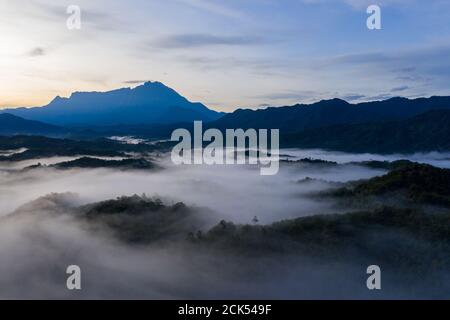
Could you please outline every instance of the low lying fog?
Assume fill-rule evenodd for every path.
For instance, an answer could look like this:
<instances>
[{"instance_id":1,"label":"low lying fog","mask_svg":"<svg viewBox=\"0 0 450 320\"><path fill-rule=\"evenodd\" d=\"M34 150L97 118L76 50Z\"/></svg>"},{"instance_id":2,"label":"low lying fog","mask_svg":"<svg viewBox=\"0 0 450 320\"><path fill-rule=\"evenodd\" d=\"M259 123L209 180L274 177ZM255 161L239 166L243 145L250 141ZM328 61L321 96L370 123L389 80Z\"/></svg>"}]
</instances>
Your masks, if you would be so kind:
<instances>
[{"instance_id":1,"label":"low lying fog","mask_svg":"<svg viewBox=\"0 0 450 320\"><path fill-rule=\"evenodd\" d=\"M230 260L226 255L218 253L209 254L193 252L183 247L156 247L140 248L127 245L99 234L90 233L69 215L50 215L53 204L46 200L44 204L29 208L34 214L8 217L0 222L0 298L222 298L339 298L339 292L351 292L356 298L368 295L365 286L365 271L354 266L332 265L318 266L299 257L288 257L277 262L264 257L256 260ZM44 169L25 171L14 170L39 162L50 164L71 159L38 159L14 164L0 163L0 216L4 217L25 203L51 193L71 192L80 195L70 200L77 205L109 199L124 195L143 194L160 197L167 204L182 201L191 206L211 208L210 226L214 225L223 219L239 223L250 223L254 216L258 217L261 224L313 214L336 212L333 204L312 199L309 193L331 187L326 181L342 182L373 177L386 172L355 165L314 167L302 164L282 164L278 176L260 176L259 168L248 166L173 166L169 158L161 159L159 164L164 169L153 171L119 171L99 169L91 170L64 170ZM308 157L344 163L367 160L392 160L406 158L402 156L356 155L318 151L283 150L280 154L289 154L298 158ZM79 292L71 292L66 289L66 267L73 264L82 268L83 289ZM450 167L447 154L413 155L409 158ZM298 182L307 177L316 178L325 181ZM354 269L354 274L347 273Z\"/></svg>"},{"instance_id":2,"label":"low lying fog","mask_svg":"<svg viewBox=\"0 0 450 320\"><path fill-rule=\"evenodd\" d=\"M75 192L86 202L94 202L108 199L123 195L141 194L156 195L167 201L182 201L187 204L211 208L218 214L213 220L217 222L223 219L241 223L249 223L256 214L263 224L283 219L328 212L332 209L329 203L317 202L308 196L310 192L330 187L325 182L306 183L297 183L306 177L333 182L343 182L354 180L365 179L384 174L384 170L377 170L357 165L339 166L311 166L299 164L286 165L282 163L279 174L272 176L260 176L258 167L233 165L225 166L174 166L168 158L162 159L159 164L165 169L156 171L118 171L102 169L88 170L35 170L22 172L10 171L39 163L50 164L76 159L73 157L59 157L55 158L30 160L13 163L0 163L0 216L7 214L22 204L50 193ZM369 154L352 154L329 152L318 150L281 150L280 155L290 155L290 160L305 158L319 159L344 163L372 160L388 160L409 159L444 167L450 167L450 154L433 154L405 156L399 155L385 156Z\"/></svg>"},{"instance_id":3,"label":"low lying fog","mask_svg":"<svg viewBox=\"0 0 450 320\"><path fill-rule=\"evenodd\" d=\"M367 153L355 154L346 153L342 152L328 151L317 149L307 149L303 150L297 149L288 149L280 151L280 154L283 154L291 156L295 159L310 158L331 161L339 163L343 163L367 161L373 160L378 161L385 161L408 160L416 162L429 164L437 167L446 168L450 168L450 153L431 152L427 153L403 154L395 154L383 155Z\"/></svg>"},{"instance_id":4,"label":"low lying fog","mask_svg":"<svg viewBox=\"0 0 450 320\"><path fill-rule=\"evenodd\" d=\"M332 211L331 203L317 202L309 197L309 193L330 187L326 182L318 182L298 183L307 177L334 182L343 182L351 180L364 179L383 174L384 171L365 168L360 166L328 167L321 168L298 164L281 166L280 172L274 176L261 176L258 167L233 165L223 166L174 166L168 157L158 163L164 169L153 171L125 171L102 169L89 170L85 169L59 170L48 169L19 172L10 169L18 169L38 163L51 164L74 159L66 156L48 159L29 160L12 164L0 164L0 175L2 183L0 187L0 215L5 215L24 203L48 194L70 192L77 193L85 203L105 200L124 195L143 194L160 197L166 202L184 202L189 206L193 205L213 209L217 215L213 217L211 222L215 224L223 219L240 223L250 223L254 216L258 216L260 222L264 224L285 219Z\"/></svg>"}]
</instances>

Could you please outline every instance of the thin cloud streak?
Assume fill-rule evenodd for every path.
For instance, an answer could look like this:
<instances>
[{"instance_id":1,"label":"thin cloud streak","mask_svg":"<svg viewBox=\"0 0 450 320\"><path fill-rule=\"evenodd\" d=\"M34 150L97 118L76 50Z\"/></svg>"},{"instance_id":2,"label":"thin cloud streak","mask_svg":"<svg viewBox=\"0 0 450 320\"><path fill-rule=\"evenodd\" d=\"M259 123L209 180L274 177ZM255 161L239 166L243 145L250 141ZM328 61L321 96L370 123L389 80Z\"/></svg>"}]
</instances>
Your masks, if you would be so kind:
<instances>
[{"instance_id":1,"label":"thin cloud streak","mask_svg":"<svg viewBox=\"0 0 450 320\"><path fill-rule=\"evenodd\" d=\"M188 6L199 9L215 14L229 18L240 19L244 18L244 15L240 12L223 5L217 3L213 1L199 0L179 0L177 1Z\"/></svg>"},{"instance_id":2,"label":"thin cloud streak","mask_svg":"<svg viewBox=\"0 0 450 320\"><path fill-rule=\"evenodd\" d=\"M267 40L260 37L250 36L224 36L209 34L185 34L173 35L163 38L152 43L152 45L159 48L170 49L193 48L197 47L220 46L240 46L255 45L267 43Z\"/></svg>"}]
</instances>

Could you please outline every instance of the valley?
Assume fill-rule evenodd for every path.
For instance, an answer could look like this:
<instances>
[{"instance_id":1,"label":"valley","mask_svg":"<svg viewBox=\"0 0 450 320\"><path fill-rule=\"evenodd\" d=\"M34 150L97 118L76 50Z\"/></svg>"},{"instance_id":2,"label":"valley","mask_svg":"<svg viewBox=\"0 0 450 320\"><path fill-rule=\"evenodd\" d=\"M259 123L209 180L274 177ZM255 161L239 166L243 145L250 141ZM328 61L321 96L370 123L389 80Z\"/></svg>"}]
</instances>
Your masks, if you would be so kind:
<instances>
[{"instance_id":1,"label":"valley","mask_svg":"<svg viewBox=\"0 0 450 320\"><path fill-rule=\"evenodd\" d=\"M320 298L329 297L352 298L428 298L444 297L450 285L447 281L449 262L447 253L450 246L448 223L449 173L445 167L450 167L449 155L435 153L397 156L393 155L355 154L317 150L281 149L280 173L270 177L259 176L257 167L239 166L174 166L169 159L170 147L142 142L135 144L106 140L91 141L80 146L77 141L30 137L3 138L1 148L5 154L0 164L1 185L0 192L0 253L18 255L14 263L22 261L22 267L14 269L11 263L1 265L0 285L4 288L2 298L24 297L35 298L70 297L57 278L44 273L47 268L57 269L70 264L80 265L83 271L84 298L114 298L127 297L199 299L213 296L217 298ZM382 293L371 293L365 289L365 267L375 263L383 268L384 289ZM20 287L12 287L15 276L27 279ZM101 281L106 276L110 279L122 278L126 281ZM214 292L209 289L211 280L216 284ZM25 277L31 272L39 278ZM6 154L15 149L23 152Z\"/></svg>"}]
</instances>

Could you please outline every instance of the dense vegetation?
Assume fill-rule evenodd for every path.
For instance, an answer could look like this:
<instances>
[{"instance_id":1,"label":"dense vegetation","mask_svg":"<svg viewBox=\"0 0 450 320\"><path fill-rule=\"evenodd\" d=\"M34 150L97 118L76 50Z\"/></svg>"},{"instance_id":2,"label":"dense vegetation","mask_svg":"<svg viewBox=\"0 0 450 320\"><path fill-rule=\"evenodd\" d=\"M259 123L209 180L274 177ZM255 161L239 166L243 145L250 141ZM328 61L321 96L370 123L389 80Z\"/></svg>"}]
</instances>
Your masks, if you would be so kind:
<instances>
[{"instance_id":1,"label":"dense vegetation","mask_svg":"<svg viewBox=\"0 0 450 320\"><path fill-rule=\"evenodd\" d=\"M147 198L145 195L141 196L136 195L131 197L124 197L84 206L76 210L82 219L89 222L88 227L101 230L106 226L114 235L123 240L129 242L145 244L151 243L155 241L164 241L178 239L185 239L191 230L203 226L200 213L195 213L192 209L188 208L182 203L178 203L171 205L165 205L158 199Z\"/></svg>"},{"instance_id":2,"label":"dense vegetation","mask_svg":"<svg viewBox=\"0 0 450 320\"><path fill-rule=\"evenodd\" d=\"M106 139L101 138L93 140L81 140L59 139L37 136L16 136L10 137L0 136L0 150L9 150L26 149L26 151L8 156L1 156L0 161L18 161L38 158L60 156L103 156L110 157L119 156L124 157L126 152L149 152L161 150L166 150L167 146L163 143L157 144L140 144L136 145L126 144Z\"/></svg>"},{"instance_id":3,"label":"dense vegetation","mask_svg":"<svg viewBox=\"0 0 450 320\"><path fill-rule=\"evenodd\" d=\"M352 152L368 152L385 154L388 153L407 153L435 151L446 151L450 150L450 110L435 110L406 120L391 122L371 122L360 124L330 126L317 129L306 130L295 134L286 134L281 137L281 145L285 147L318 148Z\"/></svg>"},{"instance_id":4,"label":"dense vegetation","mask_svg":"<svg viewBox=\"0 0 450 320\"><path fill-rule=\"evenodd\" d=\"M360 199L347 214L316 215L278 222L266 225L259 225L256 216L252 225L241 225L225 221L211 223L211 213L201 209L188 207L182 203L165 204L160 200L143 196L124 197L78 207L66 208L68 201L55 199L51 201L48 199L28 206L28 211L20 208L15 214L47 212L48 202L63 206L63 210L53 210L59 214L66 212L86 229L98 235L103 235L130 245L142 247L151 246L157 248L181 248L202 255L219 256L227 261L242 261L256 270L266 262L283 261L289 264L292 272L307 263L317 267L341 265L347 272L353 268L365 275L363 266L375 264L383 266L383 279L392 278L385 283L392 288L399 285L413 295L442 297L450 288L447 281L450 267L450 214L448 200L450 193L450 170L436 168L431 166L404 162L393 165L392 171L385 175L364 181L352 182L342 188L334 189L329 192L337 199ZM380 201L378 206L369 208L366 204L378 197L385 199L386 195L393 197L395 206L382 205L387 201ZM400 197L418 205L398 206ZM441 208L428 205L439 204Z\"/></svg>"},{"instance_id":5,"label":"dense vegetation","mask_svg":"<svg viewBox=\"0 0 450 320\"><path fill-rule=\"evenodd\" d=\"M433 205L442 206L450 208L450 169L445 169L437 168L430 165L413 163L409 164L401 163L400 166L381 177L375 177L366 181L355 182L346 187L332 191L331 194L338 197L350 199L352 201L365 201L379 199L380 204L391 199L390 203L395 203L399 204L406 200L408 204L425 205Z\"/></svg>"},{"instance_id":6,"label":"dense vegetation","mask_svg":"<svg viewBox=\"0 0 450 320\"><path fill-rule=\"evenodd\" d=\"M333 263L350 261L355 264L368 265L375 261L391 272L400 272L414 283L431 278L438 278L450 268L450 213L436 213L419 210L384 207L376 210L355 212L346 214L320 215L282 221L268 225L237 225L231 222L222 221L213 228L206 227L205 218L201 210L187 207L181 203L166 205L159 200L137 195L130 197L122 197L73 209L72 215L78 217L85 227L97 233L106 233L122 241L137 245L166 244L190 246L198 252L204 251L249 258L302 257L325 263Z\"/></svg>"},{"instance_id":7,"label":"dense vegetation","mask_svg":"<svg viewBox=\"0 0 450 320\"><path fill-rule=\"evenodd\" d=\"M51 166L59 169L82 168L110 168L126 170L127 169L153 169L157 167L151 162L145 159L141 158L133 158L118 160L106 160L95 158L87 157L83 157L78 159L70 161L64 162L59 163Z\"/></svg>"},{"instance_id":8,"label":"dense vegetation","mask_svg":"<svg viewBox=\"0 0 450 320\"><path fill-rule=\"evenodd\" d=\"M450 213L444 214L435 214L406 209L398 209L387 207L365 213L365 211L338 215L319 215L291 220L283 221L266 226L236 225L232 223L222 222L208 232L201 238L196 240L204 244L218 246L224 249L257 254L265 252L307 254L312 256L339 259L357 254L361 257L368 257L391 264L396 267L420 268L427 268L430 260L436 264L432 267L450 267L450 257L447 253L450 248Z\"/></svg>"}]
</instances>

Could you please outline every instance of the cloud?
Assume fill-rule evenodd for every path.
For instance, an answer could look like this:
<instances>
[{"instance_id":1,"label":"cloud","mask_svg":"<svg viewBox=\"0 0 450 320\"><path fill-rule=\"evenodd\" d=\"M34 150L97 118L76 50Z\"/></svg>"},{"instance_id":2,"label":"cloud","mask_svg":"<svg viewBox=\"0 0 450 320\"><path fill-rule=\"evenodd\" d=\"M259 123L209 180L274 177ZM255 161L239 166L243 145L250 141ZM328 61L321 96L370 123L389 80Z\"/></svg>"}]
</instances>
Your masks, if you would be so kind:
<instances>
[{"instance_id":1,"label":"cloud","mask_svg":"<svg viewBox=\"0 0 450 320\"><path fill-rule=\"evenodd\" d=\"M46 52L43 48L39 47L35 47L37 48L33 48L30 52L29 50L28 56L32 57L36 57L43 56L47 53Z\"/></svg>"},{"instance_id":2,"label":"cloud","mask_svg":"<svg viewBox=\"0 0 450 320\"><path fill-rule=\"evenodd\" d=\"M241 46L262 44L266 42L266 40L262 38L253 36L226 36L207 34L180 34L178 35L171 35L154 42L153 45L160 48L168 49L191 48L197 47L218 46Z\"/></svg>"},{"instance_id":3,"label":"cloud","mask_svg":"<svg viewBox=\"0 0 450 320\"><path fill-rule=\"evenodd\" d=\"M391 70L406 73L411 73L421 69L419 68L424 65L430 65L441 64L448 61L447 57L450 55L450 46L433 46L431 47L412 48L405 50L378 52L367 52L343 55L330 59L329 63L333 64L372 64L387 65L391 66ZM415 65L415 67L411 67L411 65Z\"/></svg>"},{"instance_id":4,"label":"cloud","mask_svg":"<svg viewBox=\"0 0 450 320\"><path fill-rule=\"evenodd\" d=\"M244 18L244 16L241 12L218 3L213 1L201 0L178 0L178 2L189 6L198 9L211 13L229 18Z\"/></svg>"},{"instance_id":5,"label":"cloud","mask_svg":"<svg viewBox=\"0 0 450 320\"><path fill-rule=\"evenodd\" d=\"M450 46L437 45L436 46L420 47L410 48L406 50L396 50L381 52L369 52L337 56L324 61L321 65L317 65L318 68L325 66L329 69L332 68L343 69L347 72L357 72L363 76L369 76L372 78L382 77L386 83L386 77L391 80L396 91L403 91L410 88L412 84L424 87L421 89L428 88L444 90L448 90L448 81L450 81L450 61L448 58L450 55ZM397 81L403 81L400 85Z\"/></svg>"},{"instance_id":6,"label":"cloud","mask_svg":"<svg viewBox=\"0 0 450 320\"><path fill-rule=\"evenodd\" d=\"M402 68L394 69L393 72L395 72L410 73L416 71L416 68L414 67L406 67Z\"/></svg>"},{"instance_id":7,"label":"cloud","mask_svg":"<svg viewBox=\"0 0 450 320\"><path fill-rule=\"evenodd\" d=\"M349 6L353 9L357 10L361 10L366 8L371 5L375 4L383 7L387 7L399 5L405 5L417 2L417 0L376 0L378 1L370 0L303 0L304 3L309 4L324 4L335 5L338 3L342 3Z\"/></svg>"},{"instance_id":8,"label":"cloud","mask_svg":"<svg viewBox=\"0 0 450 320\"><path fill-rule=\"evenodd\" d=\"M85 5L80 5L81 13L81 18L82 28L85 25L96 30L109 31L127 31L127 24L113 16L101 10L97 10L89 7ZM49 20L56 21L59 23L64 22L69 16L67 13L67 5L39 2L31 2L32 9L32 14L36 17L47 21Z\"/></svg>"},{"instance_id":9,"label":"cloud","mask_svg":"<svg viewBox=\"0 0 450 320\"><path fill-rule=\"evenodd\" d=\"M405 65L398 67L395 69L404 72L412 72L416 71L425 63L434 64L448 61L447 57L450 55L450 46L432 46L434 47L411 48L407 50L396 51L376 52L345 55L335 59L339 62L350 63L378 63L382 64L397 63L401 63ZM416 67L410 67L413 63ZM431 61L430 59L436 59Z\"/></svg>"},{"instance_id":10,"label":"cloud","mask_svg":"<svg viewBox=\"0 0 450 320\"><path fill-rule=\"evenodd\" d=\"M365 95L351 94L350 95L346 95L341 98L347 101L353 101L363 99L367 97Z\"/></svg>"},{"instance_id":11,"label":"cloud","mask_svg":"<svg viewBox=\"0 0 450 320\"><path fill-rule=\"evenodd\" d=\"M378 5L382 7L400 5L411 3L416 1L414 0L380 0L376 1L370 0L344 0L344 2L350 6L355 9L359 9L366 8L371 5L374 4Z\"/></svg>"},{"instance_id":12,"label":"cloud","mask_svg":"<svg viewBox=\"0 0 450 320\"><path fill-rule=\"evenodd\" d=\"M310 261L296 251L294 257L283 254L234 255L228 250L211 251L217 247L192 246L184 240L158 243L147 246L118 240L116 233L111 233L111 225L121 225L129 232L138 226L140 230L148 230L153 214L118 215L85 219L85 210L76 210L80 205L115 198L124 194L159 194L166 204L183 201L191 208L208 207L214 211L206 211L215 226L222 219L248 224L256 214L263 224L319 213L341 213L330 203L311 197L311 193L328 189L330 185L323 181L302 183L307 177L340 182L371 178L385 171L356 166L317 167L295 164L282 166L280 173L269 180L259 175L256 168L236 166L174 166L168 157L161 161L167 168L158 172L131 172L106 170L30 171L12 170L11 164L1 163L2 177L6 182L0 185L0 216L20 207L14 214L0 219L0 255L5 258L0 265L0 298L5 299L109 299L249 299L338 298L352 297L361 298L367 291L364 286L362 293L355 291L364 281L355 280L355 287L348 288L349 278L342 281L342 275L361 273L360 259L348 259L354 267L339 267L338 261L322 260ZM350 154L317 150L288 150L294 159L311 158L324 159L341 163L357 161L401 159L405 156L385 156L369 154ZM82 268L83 290L76 292L66 290L65 268L74 263ZM21 206L24 203L51 192L63 190L78 193L80 198L70 194L50 195ZM436 159L437 154L417 155L418 159ZM440 154L441 159L447 159L449 154Z\"/></svg>"},{"instance_id":13,"label":"cloud","mask_svg":"<svg viewBox=\"0 0 450 320\"><path fill-rule=\"evenodd\" d=\"M408 87L410 86L401 86L399 87L398 87L391 89L391 92L399 92L404 91L410 88Z\"/></svg>"},{"instance_id":14,"label":"cloud","mask_svg":"<svg viewBox=\"0 0 450 320\"><path fill-rule=\"evenodd\" d=\"M127 81L122 82L125 84L139 84L144 83L150 81L148 80L129 80Z\"/></svg>"},{"instance_id":15,"label":"cloud","mask_svg":"<svg viewBox=\"0 0 450 320\"><path fill-rule=\"evenodd\" d=\"M387 94L380 94L373 96L367 97L366 100L369 101L380 101L389 99L393 97L393 95L389 94L385 93Z\"/></svg>"},{"instance_id":16,"label":"cloud","mask_svg":"<svg viewBox=\"0 0 450 320\"><path fill-rule=\"evenodd\" d=\"M275 106L268 104L260 104L255 108L260 109L265 109L275 107Z\"/></svg>"},{"instance_id":17,"label":"cloud","mask_svg":"<svg viewBox=\"0 0 450 320\"><path fill-rule=\"evenodd\" d=\"M284 100L299 101L303 100L318 99L321 95L322 97L323 93L307 90L298 90L300 91L288 90L290 91L276 92L258 96L255 98L261 99L272 100L270 101Z\"/></svg>"},{"instance_id":18,"label":"cloud","mask_svg":"<svg viewBox=\"0 0 450 320\"><path fill-rule=\"evenodd\" d=\"M283 62L276 62L276 61L258 58L238 58L234 56L224 57L198 56L183 56L179 55L176 60L185 64L192 68L205 72L211 72L219 70L228 70L236 69L240 71L244 70L249 74L269 76L280 76L287 77L289 74L289 67Z\"/></svg>"}]
</instances>

